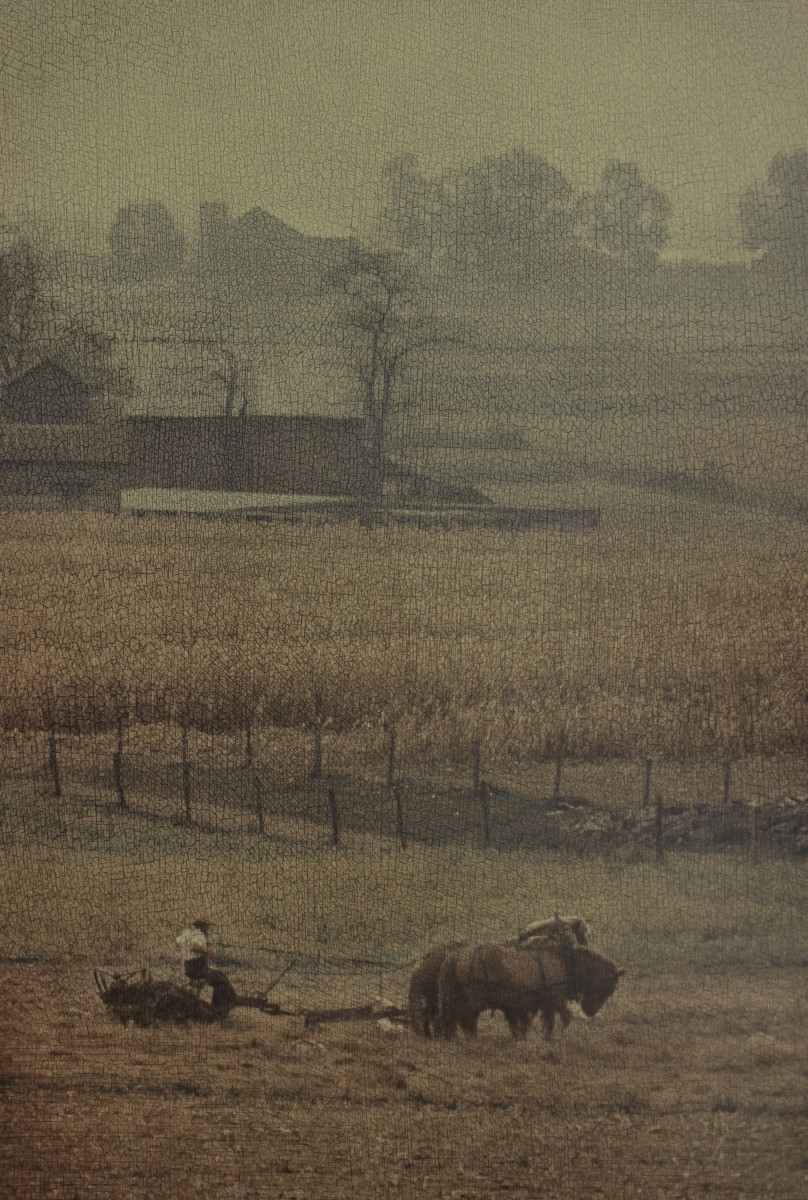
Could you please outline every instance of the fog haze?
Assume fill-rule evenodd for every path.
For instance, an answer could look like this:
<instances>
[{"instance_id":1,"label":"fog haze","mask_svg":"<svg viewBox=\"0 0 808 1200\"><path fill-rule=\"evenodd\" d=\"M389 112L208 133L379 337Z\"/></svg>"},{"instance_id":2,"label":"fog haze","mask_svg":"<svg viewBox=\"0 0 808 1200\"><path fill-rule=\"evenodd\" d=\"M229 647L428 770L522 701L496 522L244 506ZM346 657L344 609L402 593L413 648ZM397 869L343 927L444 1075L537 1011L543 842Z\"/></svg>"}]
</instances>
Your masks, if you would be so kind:
<instances>
[{"instance_id":1,"label":"fog haze","mask_svg":"<svg viewBox=\"0 0 808 1200\"><path fill-rule=\"evenodd\" d=\"M772 156L808 143L805 65L808 54L808 8L800 3L688 3L585 0L526 4L448 3L284 0L273 5L182 0L168 7L150 0L5 1L2 80L3 124L0 201L7 222L45 221L60 234L102 245L115 210L126 202L165 200L189 233L195 233L199 200L223 200L237 213L259 205L307 233L340 235L368 230L385 159L415 152L428 173L440 173L520 144L547 157L578 187L591 188L610 159L631 159L670 196L675 210L666 257L732 258L741 255L736 196L764 173Z\"/></svg>"}]
</instances>

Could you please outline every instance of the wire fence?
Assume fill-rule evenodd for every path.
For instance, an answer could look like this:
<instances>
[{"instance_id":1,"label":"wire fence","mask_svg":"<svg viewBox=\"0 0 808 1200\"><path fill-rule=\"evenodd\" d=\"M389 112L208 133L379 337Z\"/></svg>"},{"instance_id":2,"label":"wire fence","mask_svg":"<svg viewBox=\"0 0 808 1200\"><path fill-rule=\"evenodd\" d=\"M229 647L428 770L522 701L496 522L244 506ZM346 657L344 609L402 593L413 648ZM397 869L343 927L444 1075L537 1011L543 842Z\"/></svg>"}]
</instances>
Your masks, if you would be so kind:
<instances>
[{"instance_id":1,"label":"wire fence","mask_svg":"<svg viewBox=\"0 0 808 1200\"><path fill-rule=\"evenodd\" d=\"M702 755L577 758L560 742L553 757L516 760L494 756L481 738L456 748L453 756L403 755L395 727L386 731L383 744L351 743L349 735L329 731L322 723L298 729L252 728L204 733L182 721L133 726L120 721L116 730L72 735L55 729L7 734L0 740L0 768L6 791L23 783L55 798L90 803L212 832L230 830L339 846L353 834L374 835L395 840L403 851L414 844L468 844L484 849L538 848L598 852L641 849L661 857L672 847L746 846L754 859L770 849L808 854L808 760L797 756L728 758Z\"/></svg>"}]
</instances>

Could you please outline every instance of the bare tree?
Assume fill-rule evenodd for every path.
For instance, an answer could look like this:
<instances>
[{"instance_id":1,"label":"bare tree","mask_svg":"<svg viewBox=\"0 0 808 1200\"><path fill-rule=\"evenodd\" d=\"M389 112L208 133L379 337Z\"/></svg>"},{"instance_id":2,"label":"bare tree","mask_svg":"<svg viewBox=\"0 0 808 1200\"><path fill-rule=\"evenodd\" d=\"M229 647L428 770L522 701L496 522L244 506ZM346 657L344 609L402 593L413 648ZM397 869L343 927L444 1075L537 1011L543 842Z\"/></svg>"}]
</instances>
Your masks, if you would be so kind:
<instances>
[{"instance_id":1,"label":"bare tree","mask_svg":"<svg viewBox=\"0 0 808 1200\"><path fill-rule=\"evenodd\" d=\"M8 382L42 359L43 351L54 323L55 306L49 294L47 276L44 261L28 242L20 239L0 254L0 380Z\"/></svg>"},{"instance_id":2,"label":"bare tree","mask_svg":"<svg viewBox=\"0 0 808 1200\"><path fill-rule=\"evenodd\" d=\"M116 338L105 331L101 323L64 311L56 299L46 257L22 239L18 239L0 253L0 383L8 383L29 369L45 362L59 366L84 383L91 397L100 398L119 397L131 391L131 379L116 354ZM107 411L96 415L107 416L115 414Z\"/></svg>"},{"instance_id":3,"label":"bare tree","mask_svg":"<svg viewBox=\"0 0 808 1200\"><path fill-rule=\"evenodd\" d=\"M247 415L248 397L246 387L249 363L247 358L225 334L221 336L200 334L156 334L146 337L140 336L139 341L154 345L170 347L199 347L211 352L220 363L208 376L208 381L224 386L224 428L221 463L222 486L224 490L233 490L236 484L237 446L239 434ZM236 406L240 398L242 407L237 413Z\"/></svg>"},{"instance_id":4,"label":"bare tree","mask_svg":"<svg viewBox=\"0 0 808 1200\"><path fill-rule=\"evenodd\" d=\"M371 502L377 502L383 494L385 474L385 453L396 378L403 360L415 351L447 342L462 340L461 331L428 313L423 308L421 281L416 261L400 251L372 251L355 246L346 262L332 277L352 302L347 324L359 335L358 370L363 392L363 407L371 480Z\"/></svg>"}]
</instances>

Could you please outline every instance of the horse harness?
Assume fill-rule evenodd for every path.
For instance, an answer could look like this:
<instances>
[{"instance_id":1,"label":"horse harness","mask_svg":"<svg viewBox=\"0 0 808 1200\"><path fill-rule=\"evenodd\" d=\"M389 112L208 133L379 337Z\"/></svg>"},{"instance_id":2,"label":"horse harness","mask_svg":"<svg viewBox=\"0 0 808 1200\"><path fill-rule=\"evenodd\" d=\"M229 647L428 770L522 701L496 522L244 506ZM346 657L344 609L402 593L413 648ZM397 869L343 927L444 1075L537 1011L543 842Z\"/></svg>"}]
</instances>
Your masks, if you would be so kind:
<instances>
[{"instance_id":1,"label":"horse harness","mask_svg":"<svg viewBox=\"0 0 808 1200\"><path fill-rule=\"evenodd\" d=\"M580 970L574 947L570 938L563 938L558 945L567 971L567 981L571 988L572 994L570 998L579 1001L582 993L582 981L580 975ZM542 949L547 949L547 946L543 947L528 945L525 948L531 955L538 966L543 987L549 992L560 990L561 984L549 984L542 956Z\"/></svg>"},{"instance_id":2,"label":"horse harness","mask_svg":"<svg viewBox=\"0 0 808 1200\"><path fill-rule=\"evenodd\" d=\"M572 991L571 999L580 1001L583 988L579 966L571 939L565 938L560 941L559 946L567 973L567 981ZM476 983L486 985L489 981L489 975L481 952L484 947L474 946L468 973L468 984ZM559 991L563 984L549 982L539 946L527 945L523 947L533 958L538 968L542 986L547 994Z\"/></svg>"}]
</instances>

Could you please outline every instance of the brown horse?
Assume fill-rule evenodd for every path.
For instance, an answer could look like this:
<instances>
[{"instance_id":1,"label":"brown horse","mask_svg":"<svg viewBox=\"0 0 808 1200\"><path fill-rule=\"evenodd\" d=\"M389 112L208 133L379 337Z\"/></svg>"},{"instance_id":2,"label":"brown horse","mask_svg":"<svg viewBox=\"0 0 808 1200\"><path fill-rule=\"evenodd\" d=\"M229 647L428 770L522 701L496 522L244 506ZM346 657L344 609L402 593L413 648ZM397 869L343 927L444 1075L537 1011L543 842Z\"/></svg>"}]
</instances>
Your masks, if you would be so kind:
<instances>
[{"instance_id":1,"label":"brown horse","mask_svg":"<svg viewBox=\"0 0 808 1200\"><path fill-rule=\"evenodd\" d=\"M551 1038L557 1015L567 1025L570 1019L567 1001L578 1001L586 1016L593 1017L613 993L623 972L608 959L587 947L543 940L538 943L528 942L521 946L484 945L459 947L446 953L438 974L438 1014L435 1027L437 1033L446 1038L452 1038L459 1027L471 1035L475 1035L479 1014L489 1009L503 1011L513 1038L525 1037L534 1016L540 1012L545 1038Z\"/></svg>"},{"instance_id":2,"label":"brown horse","mask_svg":"<svg viewBox=\"0 0 808 1200\"><path fill-rule=\"evenodd\" d=\"M418 1034L429 1038L435 1031L435 1025L438 1013L438 975L447 953L468 944L463 942L454 941L440 944L432 947L414 969L410 979L408 1001L408 1014L411 1027ZM521 946L528 942L534 947L548 942L552 944L577 942L585 946L587 939L587 929L584 920L576 917L558 917L531 924L514 939L504 942L505 946ZM564 1005L557 1012L566 1028L571 1018L568 1008Z\"/></svg>"},{"instance_id":3,"label":"brown horse","mask_svg":"<svg viewBox=\"0 0 808 1200\"><path fill-rule=\"evenodd\" d=\"M408 1014L410 1025L415 1032L425 1037L430 1037L435 1031L435 1024L438 1012L438 974L447 954L462 947L465 943L455 941L440 944L432 947L414 969L410 979L408 998Z\"/></svg>"}]
</instances>

